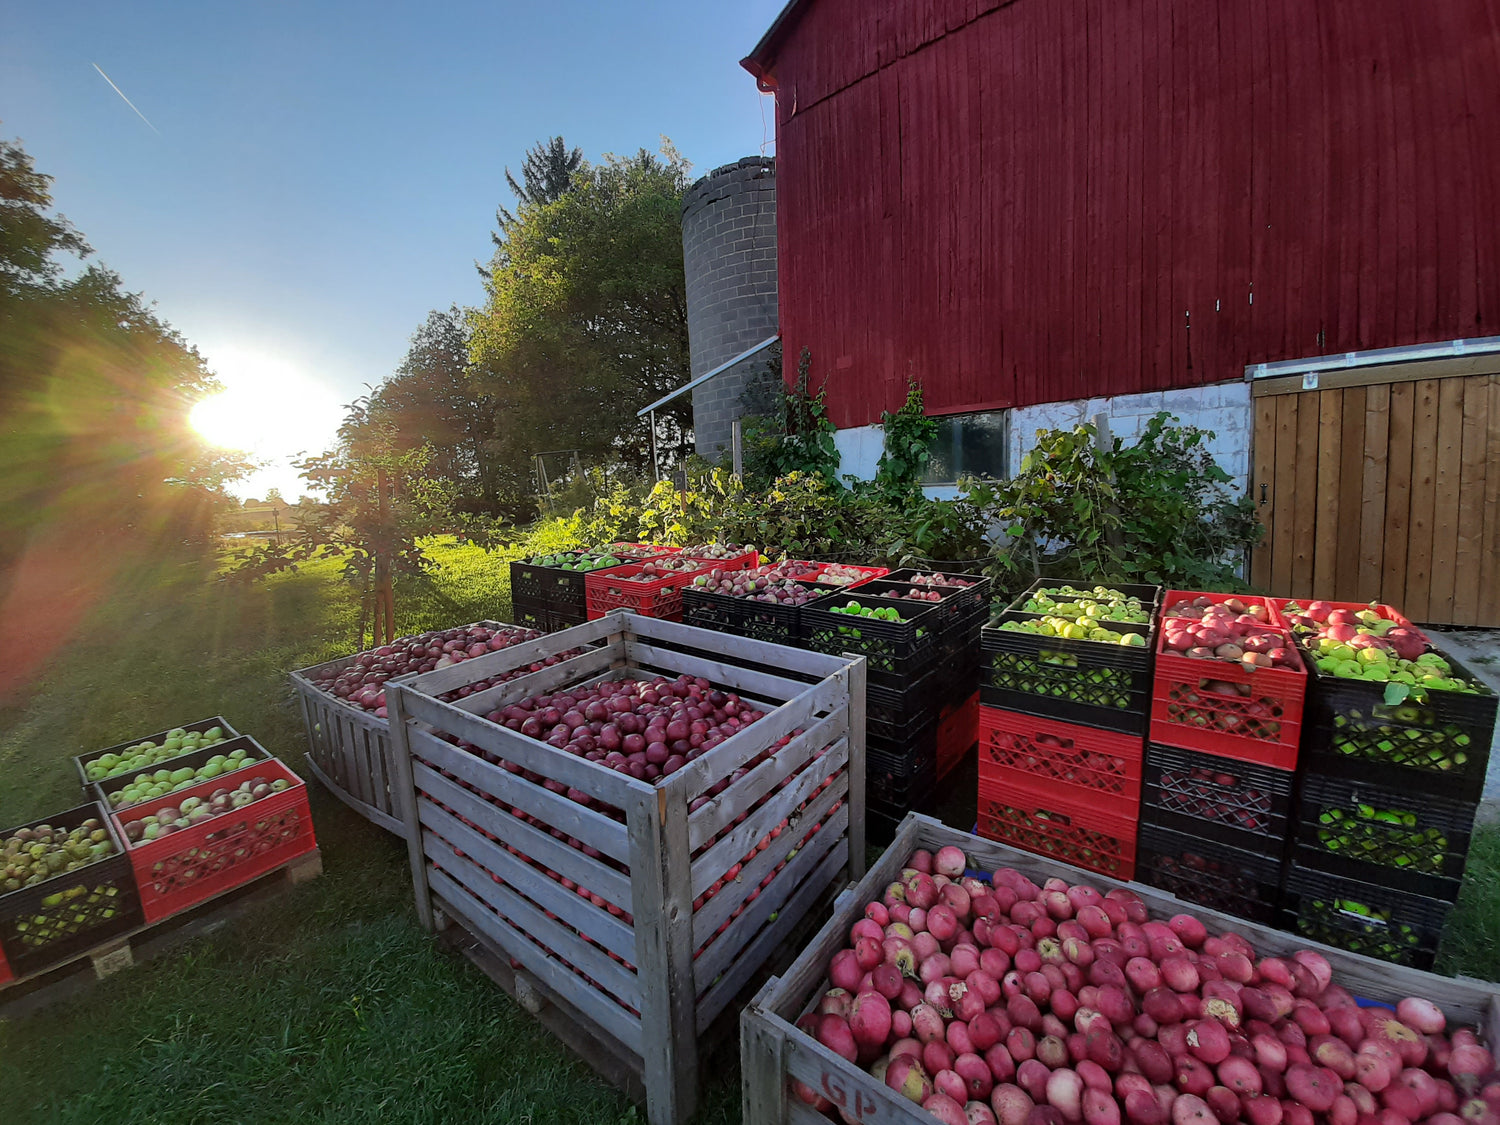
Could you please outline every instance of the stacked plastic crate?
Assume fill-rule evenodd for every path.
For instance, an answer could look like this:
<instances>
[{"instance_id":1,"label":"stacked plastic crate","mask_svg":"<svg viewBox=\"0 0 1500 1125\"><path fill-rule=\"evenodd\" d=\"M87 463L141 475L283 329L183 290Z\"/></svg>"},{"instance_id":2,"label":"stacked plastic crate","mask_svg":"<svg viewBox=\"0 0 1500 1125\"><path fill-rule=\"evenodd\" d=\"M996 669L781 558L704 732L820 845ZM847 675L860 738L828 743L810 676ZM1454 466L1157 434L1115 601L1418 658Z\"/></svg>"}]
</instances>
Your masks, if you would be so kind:
<instances>
[{"instance_id":1,"label":"stacked plastic crate","mask_svg":"<svg viewBox=\"0 0 1500 1125\"><path fill-rule=\"evenodd\" d=\"M513 623L544 632L552 632L580 624L588 619L587 581L589 576L613 573L627 566L661 558L676 552L676 548L630 543L616 543L590 551L566 551L510 564ZM584 559L601 557L621 560L617 566L594 569L573 569Z\"/></svg>"},{"instance_id":2,"label":"stacked plastic crate","mask_svg":"<svg viewBox=\"0 0 1500 1125\"><path fill-rule=\"evenodd\" d=\"M1312 670L1287 878L1284 925L1314 939L1417 968L1429 969L1463 875L1477 803L1481 795L1496 721L1497 697L1463 665L1437 650L1399 613L1386 605L1275 602L1272 607L1295 635ZM1378 668L1375 679L1335 674L1351 653L1363 669ZM1369 642L1399 629L1413 634L1397 652ZM1418 657L1421 676L1398 663L1402 653Z\"/></svg>"},{"instance_id":3,"label":"stacked plastic crate","mask_svg":"<svg viewBox=\"0 0 1500 1125\"><path fill-rule=\"evenodd\" d=\"M1136 875L1139 880L1201 905L1267 924L1278 922L1307 678L1303 659L1265 599L1251 596L1168 591L1162 599L1149 737L1145 761ZM1172 619L1202 623L1205 609L1224 616L1207 618L1210 642L1240 626L1249 632L1202 652L1201 636L1173 632L1166 624Z\"/></svg>"},{"instance_id":4,"label":"stacked plastic crate","mask_svg":"<svg viewBox=\"0 0 1500 1125\"><path fill-rule=\"evenodd\" d=\"M825 596L801 608L802 644L830 654L861 653L867 657L866 722L866 792L868 829L873 839L888 840L907 812L925 807L941 774L949 770L976 741L979 635L989 612L991 581L978 574L906 569ZM882 611L879 617L859 616L855 609Z\"/></svg>"},{"instance_id":5,"label":"stacked plastic crate","mask_svg":"<svg viewBox=\"0 0 1500 1125\"><path fill-rule=\"evenodd\" d=\"M982 630L977 831L981 835L1124 880L1134 876L1145 733L1150 710L1158 587L1130 585L1081 589L1057 580L1040 580Z\"/></svg>"}]
</instances>

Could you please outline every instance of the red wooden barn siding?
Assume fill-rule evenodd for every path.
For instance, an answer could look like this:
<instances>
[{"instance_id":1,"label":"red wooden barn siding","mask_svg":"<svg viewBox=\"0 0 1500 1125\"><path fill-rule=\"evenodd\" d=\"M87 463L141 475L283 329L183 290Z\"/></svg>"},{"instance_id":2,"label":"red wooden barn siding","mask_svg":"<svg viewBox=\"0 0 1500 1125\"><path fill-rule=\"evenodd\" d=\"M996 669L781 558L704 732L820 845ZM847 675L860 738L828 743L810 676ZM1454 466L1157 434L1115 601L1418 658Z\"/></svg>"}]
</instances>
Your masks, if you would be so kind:
<instances>
[{"instance_id":1,"label":"red wooden barn siding","mask_svg":"<svg viewBox=\"0 0 1500 1125\"><path fill-rule=\"evenodd\" d=\"M1245 363L1500 333L1500 0L1011 0L805 0L759 59L777 86L780 323L789 358L810 347L816 374L829 373L831 416L840 427L869 423L900 402L908 376L923 380L931 413L1184 387L1239 378Z\"/></svg>"}]
</instances>

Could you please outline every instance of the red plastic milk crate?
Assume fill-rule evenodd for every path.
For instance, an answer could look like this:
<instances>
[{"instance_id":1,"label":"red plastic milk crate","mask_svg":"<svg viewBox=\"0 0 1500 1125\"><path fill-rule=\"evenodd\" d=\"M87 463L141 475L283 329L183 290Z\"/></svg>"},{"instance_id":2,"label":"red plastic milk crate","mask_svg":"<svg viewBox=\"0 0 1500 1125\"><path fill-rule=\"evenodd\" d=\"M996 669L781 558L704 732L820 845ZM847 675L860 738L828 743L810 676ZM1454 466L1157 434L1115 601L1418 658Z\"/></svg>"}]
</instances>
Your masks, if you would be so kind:
<instances>
[{"instance_id":1,"label":"red plastic milk crate","mask_svg":"<svg viewBox=\"0 0 1500 1125\"><path fill-rule=\"evenodd\" d=\"M1159 629L1149 736L1150 742L1288 770L1295 769L1308 679L1305 667L1289 668L1250 667L1236 662L1189 658L1166 647L1166 628ZM1248 605L1266 605L1265 599L1243 595L1167 591L1162 602L1163 614L1180 602L1203 596L1219 604L1234 596ZM1284 635L1287 648L1296 651L1289 632L1269 622L1269 606L1267 629Z\"/></svg>"},{"instance_id":2,"label":"red plastic milk crate","mask_svg":"<svg viewBox=\"0 0 1500 1125\"><path fill-rule=\"evenodd\" d=\"M1004 785L982 779L979 784L976 834L1120 880L1133 879L1138 821L1118 810L1119 799L1091 794L1085 790L1068 790L1065 797L1061 787L1043 782L1036 788L1024 787L1009 779Z\"/></svg>"},{"instance_id":3,"label":"red plastic milk crate","mask_svg":"<svg viewBox=\"0 0 1500 1125\"><path fill-rule=\"evenodd\" d=\"M876 566L816 562L808 564L811 568L808 572L791 575L795 580L815 583L833 590L845 590L856 589L873 580L884 577L890 573L889 568ZM849 583L826 582L823 578L824 571L836 566L850 571L861 572L866 576Z\"/></svg>"},{"instance_id":4,"label":"red plastic milk crate","mask_svg":"<svg viewBox=\"0 0 1500 1125\"><path fill-rule=\"evenodd\" d=\"M128 847L146 923L152 924L244 884L317 847L305 783L277 759L269 759L258 772L271 781L283 778L291 783L287 789L169 835ZM178 802L191 796L206 798L225 785L222 777L200 783L162 800ZM123 839L126 825L151 813L150 805L137 805L123 816L110 814Z\"/></svg>"},{"instance_id":5,"label":"red plastic milk crate","mask_svg":"<svg viewBox=\"0 0 1500 1125\"><path fill-rule=\"evenodd\" d=\"M1144 740L1138 736L1061 722L992 707L979 708L979 784L1005 787L1017 783L1054 789L1074 801L1084 801L1123 817L1137 818L1143 772Z\"/></svg>"},{"instance_id":6,"label":"red plastic milk crate","mask_svg":"<svg viewBox=\"0 0 1500 1125\"><path fill-rule=\"evenodd\" d=\"M1331 611L1344 610L1356 613L1372 609L1380 616L1406 628L1415 628L1412 622L1391 606L1379 603L1323 602ZM1297 599L1267 598L1265 600L1269 607L1274 625L1287 629L1291 629L1290 615L1284 612L1286 606L1294 602L1305 610L1316 601L1321 599Z\"/></svg>"},{"instance_id":7,"label":"red plastic milk crate","mask_svg":"<svg viewBox=\"0 0 1500 1125\"><path fill-rule=\"evenodd\" d=\"M588 620L600 619L613 609L625 608L643 616L681 622L683 612L682 590L698 575L713 569L719 564L700 560L686 560L699 564L696 569L670 572L658 578L642 580L637 578L646 564L633 564L589 574L585 578Z\"/></svg>"},{"instance_id":8,"label":"red plastic milk crate","mask_svg":"<svg viewBox=\"0 0 1500 1125\"><path fill-rule=\"evenodd\" d=\"M940 713L936 736L937 775L940 780L962 761L965 754L975 745L979 727L979 695L976 691L963 701L944 707Z\"/></svg>"}]
</instances>

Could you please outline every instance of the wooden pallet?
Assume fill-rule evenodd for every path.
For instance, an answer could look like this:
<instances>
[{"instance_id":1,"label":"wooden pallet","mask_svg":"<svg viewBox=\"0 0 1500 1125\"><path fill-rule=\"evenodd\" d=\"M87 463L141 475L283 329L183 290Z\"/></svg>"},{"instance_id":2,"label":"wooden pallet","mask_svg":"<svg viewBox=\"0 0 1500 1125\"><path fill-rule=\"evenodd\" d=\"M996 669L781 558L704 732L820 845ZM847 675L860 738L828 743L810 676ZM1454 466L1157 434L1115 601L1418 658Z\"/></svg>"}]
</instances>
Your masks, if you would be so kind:
<instances>
[{"instance_id":1,"label":"wooden pallet","mask_svg":"<svg viewBox=\"0 0 1500 1125\"><path fill-rule=\"evenodd\" d=\"M96 982L143 962L172 951L189 941L214 932L290 887L314 879L322 873L321 852L313 849L239 887L229 890L157 924L139 926L55 965L0 985L0 1019L20 1017L82 992Z\"/></svg>"}]
</instances>

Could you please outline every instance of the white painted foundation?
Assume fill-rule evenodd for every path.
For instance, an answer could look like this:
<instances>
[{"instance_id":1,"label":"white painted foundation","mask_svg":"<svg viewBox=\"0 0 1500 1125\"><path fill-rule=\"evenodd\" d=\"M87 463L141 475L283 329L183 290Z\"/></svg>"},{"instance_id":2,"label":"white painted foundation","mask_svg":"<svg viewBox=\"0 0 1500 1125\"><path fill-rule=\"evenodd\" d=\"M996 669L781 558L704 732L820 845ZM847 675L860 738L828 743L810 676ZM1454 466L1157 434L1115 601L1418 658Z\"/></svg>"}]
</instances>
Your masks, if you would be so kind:
<instances>
[{"instance_id":1,"label":"white painted foundation","mask_svg":"<svg viewBox=\"0 0 1500 1125\"><path fill-rule=\"evenodd\" d=\"M1102 413L1108 416L1112 435L1128 443L1138 437L1151 417L1164 410L1183 423L1216 433L1207 446L1220 465L1242 487L1248 487L1251 464L1252 410L1249 384L1241 381L1197 388L1056 402L1014 409L1010 413L1008 465L1014 473L1025 453L1034 447L1037 430L1071 428ZM883 447L883 431L878 424L838 430L833 437L841 458L839 473L865 480L874 478ZM929 486L924 490L930 497L947 499L958 495L953 486Z\"/></svg>"}]
</instances>

